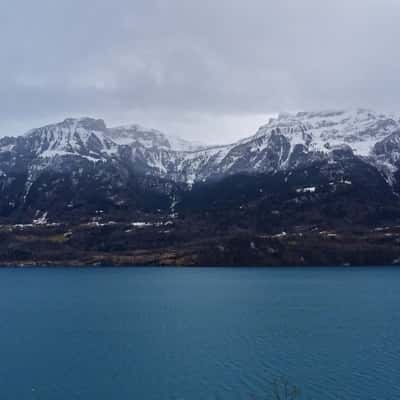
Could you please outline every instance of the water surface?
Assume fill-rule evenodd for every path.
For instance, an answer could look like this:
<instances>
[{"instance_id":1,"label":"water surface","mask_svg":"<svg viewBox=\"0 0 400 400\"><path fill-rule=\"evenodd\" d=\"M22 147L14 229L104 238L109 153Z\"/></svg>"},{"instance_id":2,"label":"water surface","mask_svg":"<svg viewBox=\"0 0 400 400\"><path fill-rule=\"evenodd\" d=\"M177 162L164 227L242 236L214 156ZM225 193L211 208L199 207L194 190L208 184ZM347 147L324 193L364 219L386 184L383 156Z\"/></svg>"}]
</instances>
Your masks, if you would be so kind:
<instances>
[{"instance_id":1,"label":"water surface","mask_svg":"<svg viewBox=\"0 0 400 400\"><path fill-rule=\"evenodd\" d=\"M317 400L342 399L400 399L400 269L389 268L257 269L144 269L0 269L0 399L38 399L42 400L209 399L269 399L271 380L283 375L301 387L306 398Z\"/></svg>"}]
</instances>

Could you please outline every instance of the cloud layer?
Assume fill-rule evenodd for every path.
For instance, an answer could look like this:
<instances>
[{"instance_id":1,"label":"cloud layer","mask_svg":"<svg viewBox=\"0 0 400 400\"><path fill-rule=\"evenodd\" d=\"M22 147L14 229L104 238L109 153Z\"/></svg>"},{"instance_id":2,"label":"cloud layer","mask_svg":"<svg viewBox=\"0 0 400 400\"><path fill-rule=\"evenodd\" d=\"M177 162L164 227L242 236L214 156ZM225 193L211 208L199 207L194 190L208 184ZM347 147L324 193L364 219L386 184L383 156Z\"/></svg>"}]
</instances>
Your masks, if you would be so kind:
<instances>
[{"instance_id":1,"label":"cloud layer","mask_svg":"<svg viewBox=\"0 0 400 400\"><path fill-rule=\"evenodd\" d=\"M17 133L38 124L72 115L90 115L103 117L111 123L138 122L189 138L194 137L208 141L225 142L250 133L272 113L289 110L354 107L358 106L396 110L400 103L400 55L396 47L400 34L400 3L396 0L250 0L246 1L228 0L87 0L16 0L6 1L0 7L0 121L1 135Z\"/></svg>"}]
</instances>

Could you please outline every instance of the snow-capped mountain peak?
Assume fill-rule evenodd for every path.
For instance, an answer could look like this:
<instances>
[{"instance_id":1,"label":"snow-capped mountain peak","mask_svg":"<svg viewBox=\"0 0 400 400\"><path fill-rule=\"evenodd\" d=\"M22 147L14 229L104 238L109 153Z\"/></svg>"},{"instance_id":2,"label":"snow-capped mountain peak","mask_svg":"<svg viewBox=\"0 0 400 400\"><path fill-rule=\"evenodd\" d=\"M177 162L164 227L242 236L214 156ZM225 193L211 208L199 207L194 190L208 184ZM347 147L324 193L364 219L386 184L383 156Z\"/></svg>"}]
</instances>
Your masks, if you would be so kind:
<instances>
[{"instance_id":1,"label":"snow-capped mountain peak","mask_svg":"<svg viewBox=\"0 0 400 400\"><path fill-rule=\"evenodd\" d=\"M195 151L205 147L197 143L188 141L175 136L165 134L155 129L149 129L137 124L131 125L121 126L109 129L108 132L109 137L117 143L121 145L131 145L138 144L147 149L154 148L176 151Z\"/></svg>"},{"instance_id":2,"label":"snow-capped mountain peak","mask_svg":"<svg viewBox=\"0 0 400 400\"><path fill-rule=\"evenodd\" d=\"M76 118L70 118L58 123L49 125L29 131L25 136L30 144L32 152L37 156L43 158L51 158L55 156L70 155L79 155L79 156L99 158L103 152L106 152L116 146L107 136L107 129L104 121L100 119L84 118L74 119Z\"/></svg>"},{"instance_id":3,"label":"snow-capped mountain peak","mask_svg":"<svg viewBox=\"0 0 400 400\"><path fill-rule=\"evenodd\" d=\"M141 145L146 148L159 147L165 148L169 148L169 144L164 134L156 130L152 129L148 129L136 124L130 125L120 126L113 128L109 129L108 134L111 139L115 142L121 145L131 145L136 143Z\"/></svg>"},{"instance_id":4,"label":"snow-capped mountain peak","mask_svg":"<svg viewBox=\"0 0 400 400\"><path fill-rule=\"evenodd\" d=\"M228 145L214 146L203 146L134 124L112 128L108 128L103 120L89 118L67 119L61 122L32 130L22 137L0 139L0 154L10 154L15 163L19 162L22 153L25 160L34 160L42 168L53 165L53 160L67 157L79 157L92 162L112 160L114 162L120 162L141 174L154 175L174 181L190 183L238 173L274 173L278 171L291 169L320 160L331 160L334 153L349 153L383 169L396 171L400 158L400 121L398 117L363 109L356 110L285 113L272 118L253 135Z\"/></svg>"},{"instance_id":5,"label":"snow-capped mountain peak","mask_svg":"<svg viewBox=\"0 0 400 400\"><path fill-rule=\"evenodd\" d=\"M73 131L90 132L105 132L107 128L104 120L100 119L96 119L88 117L84 117L82 118L68 118L59 123L49 124L39 128L32 129L25 134L25 136L29 136L38 132L38 131L45 132L58 130L62 133L75 132Z\"/></svg>"},{"instance_id":6,"label":"snow-capped mountain peak","mask_svg":"<svg viewBox=\"0 0 400 400\"><path fill-rule=\"evenodd\" d=\"M318 151L325 152L331 148L345 144L350 146L355 154L362 156L366 156L370 155L376 142L399 130L400 126L399 118L395 118L393 115L379 113L366 109L351 110L289 113L281 114L276 118L272 118L268 123L260 128L255 137L260 137L274 133L279 133L284 135L292 142L296 142L301 143L308 140L312 151Z\"/></svg>"}]
</instances>

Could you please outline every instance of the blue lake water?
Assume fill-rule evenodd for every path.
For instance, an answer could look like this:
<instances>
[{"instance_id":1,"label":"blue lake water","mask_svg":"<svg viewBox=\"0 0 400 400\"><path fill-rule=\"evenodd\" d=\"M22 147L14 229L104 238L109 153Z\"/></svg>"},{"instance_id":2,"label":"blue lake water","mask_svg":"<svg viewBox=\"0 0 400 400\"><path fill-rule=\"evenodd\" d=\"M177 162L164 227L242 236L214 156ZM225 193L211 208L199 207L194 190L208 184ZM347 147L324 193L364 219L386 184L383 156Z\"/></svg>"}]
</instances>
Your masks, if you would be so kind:
<instances>
[{"instance_id":1,"label":"blue lake water","mask_svg":"<svg viewBox=\"0 0 400 400\"><path fill-rule=\"evenodd\" d=\"M271 381L282 376L301 387L304 398L316 400L341 399L400 399L400 269L387 268L259 269L142 269L0 269L0 399L72 400L210 399L270 399Z\"/></svg>"}]
</instances>

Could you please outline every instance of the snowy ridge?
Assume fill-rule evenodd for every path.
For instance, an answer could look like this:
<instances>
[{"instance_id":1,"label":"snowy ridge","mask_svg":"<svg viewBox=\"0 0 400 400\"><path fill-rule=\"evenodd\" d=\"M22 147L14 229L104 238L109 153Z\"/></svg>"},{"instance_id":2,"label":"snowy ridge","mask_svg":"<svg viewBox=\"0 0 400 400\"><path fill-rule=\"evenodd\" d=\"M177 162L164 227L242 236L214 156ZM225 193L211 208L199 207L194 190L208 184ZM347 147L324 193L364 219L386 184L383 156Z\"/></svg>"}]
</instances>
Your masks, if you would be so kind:
<instances>
[{"instance_id":1,"label":"snowy ridge","mask_svg":"<svg viewBox=\"0 0 400 400\"><path fill-rule=\"evenodd\" d=\"M31 150L37 157L44 158L52 158L57 156L76 155L92 160L96 160L100 159L105 155L117 152L117 146L113 141L108 138L104 121L87 118L81 119L67 119L58 124L48 125L44 127L32 130L25 135L31 145Z\"/></svg>"},{"instance_id":2,"label":"snowy ridge","mask_svg":"<svg viewBox=\"0 0 400 400\"><path fill-rule=\"evenodd\" d=\"M372 151L374 146L378 141L399 130L400 126L400 120L392 115L388 115L377 113L364 109L359 109L352 111L301 112L296 114L282 114L275 118L270 120L268 124L260 128L256 136L262 136L277 129L284 135L290 138L292 142L304 143L305 140L304 135L309 134L311 139L310 148L314 151L326 151L336 146L349 145L355 154L362 156L368 156Z\"/></svg>"},{"instance_id":3,"label":"snowy ridge","mask_svg":"<svg viewBox=\"0 0 400 400\"><path fill-rule=\"evenodd\" d=\"M400 158L400 118L363 109L347 111L303 112L293 114L287 113L271 119L267 124L259 128L256 134L218 150L219 157L217 165L209 166L214 168L214 174L220 175L241 172L271 172L295 167L303 162L323 158L329 158L332 151L349 149L355 155L369 160L375 164L389 165L391 170L398 169L394 166ZM207 158L207 153L202 151L203 158ZM205 178L200 174L199 179Z\"/></svg>"},{"instance_id":4,"label":"snowy ridge","mask_svg":"<svg viewBox=\"0 0 400 400\"><path fill-rule=\"evenodd\" d=\"M196 182L237 173L272 173L282 170L292 169L317 160L331 159L338 152L346 152L362 159L377 167L388 175L393 174L397 171L400 161L400 119L392 115L379 113L363 109L344 111L303 112L280 115L259 128L255 135L243 139L233 144L207 147L165 134L156 130L134 125L107 128L103 120L87 118L67 119L59 123L32 130L20 138L0 138L0 156L8 154L8 165L18 166L23 161L29 164L26 169L35 171L35 176L42 169L53 165L56 160L65 160L69 157L78 157L89 162L107 161L120 162L145 175L154 175L190 185Z\"/></svg>"},{"instance_id":5,"label":"snowy ridge","mask_svg":"<svg viewBox=\"0 0 400 400\"><path fill-rule=\"evenodd\" d=\"M116 143L122 145L133 145L138 144L148 149L151 148L157 148L166 150L181 151L195 151L205 147L199 143L186 141L186 140L171 135L167 135L155 129L148 129L136 124L133 125L121 126L109 129L108 134L114 141Z\"/></svg>"}]
</instances>

